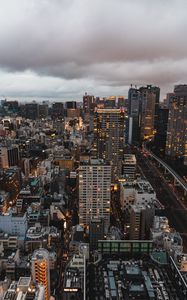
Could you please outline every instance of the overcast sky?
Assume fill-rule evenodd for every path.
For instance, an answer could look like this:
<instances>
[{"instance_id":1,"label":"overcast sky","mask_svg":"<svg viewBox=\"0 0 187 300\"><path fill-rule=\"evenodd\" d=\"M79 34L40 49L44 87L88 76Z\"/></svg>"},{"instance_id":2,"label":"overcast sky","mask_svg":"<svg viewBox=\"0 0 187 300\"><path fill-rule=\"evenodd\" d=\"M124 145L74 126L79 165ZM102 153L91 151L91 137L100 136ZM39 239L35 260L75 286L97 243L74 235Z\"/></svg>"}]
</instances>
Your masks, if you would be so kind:
<instances>
[{"instance_id":1,"label":"overcast sky","mask_svg":"<svg viewBox=\"0 0 187 300\"><path fill-rule=\"evenodd\" d=\"M162 96L173 90L174 83L187 83L187 0L0 0L0 97L14 97L23 99L29 97L34 98L38 97L80 100L85 91L96 96L113 95L126 95L131 83L135 85L153 84L161 86Z\"/></svg>"}]
</instances>

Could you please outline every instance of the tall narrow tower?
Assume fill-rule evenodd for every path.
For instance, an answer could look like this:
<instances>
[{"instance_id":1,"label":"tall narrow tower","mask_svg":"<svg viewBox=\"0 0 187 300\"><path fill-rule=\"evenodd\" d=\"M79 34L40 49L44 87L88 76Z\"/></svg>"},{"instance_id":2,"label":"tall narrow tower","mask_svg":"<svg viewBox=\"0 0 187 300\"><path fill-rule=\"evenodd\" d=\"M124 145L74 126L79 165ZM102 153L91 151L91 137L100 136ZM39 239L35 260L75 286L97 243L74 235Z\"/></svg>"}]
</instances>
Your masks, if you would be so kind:
<instances>
[{"instance_id":1,"label":"tall narrow tower","mask_svg":"<svg viewBox=\"0 0 187 300\"><path fill-rule=\"evenodd\" d=\"M177 85L174 90L174 96L170 99L169 106L169 113L167 133L166 152L166 154L172 157L184 158L184 164L187 165L187 85Z\"/></svg>"},{"instance_id":2,"label":"tall narrow tower","mask_svg":"<svg viewBox=\"0 0 187 300\"><path fill-rule=\"evenodd\" d=\"M154 135L154 131L157 127L158 117L159 99L160 95L160 88L155 86L147 85L146 87L142 87L139 89L141 97L141 140L146 139L151 137Z\"/></svg>"},{"instance_id":3,"label":"tall narrow tower","mask_svg":"<svg viewBox=\"0 0 187 300\"><path fill-rule=\"evenodd\" d=\"M45 249L39 249L34 251L31 261L31 269L33 281L37 283L42 284L45 288L45 300L49 300L50 296L50 278L49 259L49 252Z\"/></svg>"}]
</instances>

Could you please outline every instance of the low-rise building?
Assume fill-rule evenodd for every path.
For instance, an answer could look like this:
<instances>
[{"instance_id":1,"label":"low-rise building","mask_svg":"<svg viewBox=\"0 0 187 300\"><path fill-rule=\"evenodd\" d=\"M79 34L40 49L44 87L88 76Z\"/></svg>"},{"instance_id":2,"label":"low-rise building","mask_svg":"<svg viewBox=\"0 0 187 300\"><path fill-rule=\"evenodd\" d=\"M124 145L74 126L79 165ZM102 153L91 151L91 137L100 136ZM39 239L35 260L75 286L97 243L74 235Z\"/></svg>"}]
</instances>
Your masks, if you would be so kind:
<instances>
[{"instance_id":1,"label":"low-rise building","mask_svg":"<svg viewBox=\"0 0 187 300\"><path fill-rule=\"evenodd\" d=\"M45 300L45 290L44 286L39 284L37 285L32 283L31 277L20 277L18 281L18 282L13 281L10 285L6 292L5 292L3 297L2 300L28 300L26 299L35 300Z\"/></svg>"},{"instance_id":2,"label":"low-rise building","mask_svg":"<svg viewBox=\"0 0 187 300\"><path fill-rule=\"evenodd\" d=\"M13 235L17 235L23 237L25 237L26 232L28 228L27 214L26 213L22 214L15 214L11 208L7 213L0 214L0 230L4 231L6 233Z\"/></svg>"}]
</instances>

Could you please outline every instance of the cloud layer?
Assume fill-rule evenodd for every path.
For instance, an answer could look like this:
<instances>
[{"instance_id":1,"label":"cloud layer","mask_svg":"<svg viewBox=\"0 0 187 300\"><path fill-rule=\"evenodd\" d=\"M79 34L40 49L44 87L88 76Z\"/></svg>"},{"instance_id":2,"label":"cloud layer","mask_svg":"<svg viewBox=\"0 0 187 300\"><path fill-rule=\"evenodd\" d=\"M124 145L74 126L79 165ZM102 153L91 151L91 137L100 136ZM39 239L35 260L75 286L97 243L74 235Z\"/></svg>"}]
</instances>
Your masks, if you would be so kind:
<instances>
[{"instance_id":1,"label":"cloud layer","mask_svg":"<svg viewBox=\"0 0 187 300\"><path fill-rule=\"evenodd\" d=\"M187 0L181 0L93 0L32 0L28 1L22 0L0 0L0 89L0 95L11 96L36 96L70 98L80 98L85 90L96 95L113 94L127 94L128 87L131 83L139 85L151 83L161 86L163 94L172 90L174 84L181 82L187 84L187 43L186 39L187 23L186 13L187 9Z\"/></svg>"}]
</instances>

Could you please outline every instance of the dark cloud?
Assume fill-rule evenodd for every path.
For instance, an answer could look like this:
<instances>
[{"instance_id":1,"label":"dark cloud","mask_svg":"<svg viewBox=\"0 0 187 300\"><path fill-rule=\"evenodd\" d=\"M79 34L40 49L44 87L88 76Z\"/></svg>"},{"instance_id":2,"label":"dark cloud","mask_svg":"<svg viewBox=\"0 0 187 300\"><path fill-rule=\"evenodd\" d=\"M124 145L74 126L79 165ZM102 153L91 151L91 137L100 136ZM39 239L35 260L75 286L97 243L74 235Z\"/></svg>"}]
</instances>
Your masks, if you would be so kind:
<instances>
[{"instance_id":1,"label":"dark cloud","mask_svg":"<svg viewBox=\"0 0 187 300\"><path fill-rule=\"evenodd\" d=\"M173 84L180 82L187 82L187 44L186 40L187 20L186 16L187 6L187 0L156 0L96 0L92 1L84 0L28 0L1 1L0 19L0 65L2 69L0 83L1 94L28 94L63 95L73 96L77 93L78 97L87 88L91 89L93 93L102 93L107 92L113 94L117 92L125 94L130 83L141 84L151 83L160 85L164 92L172 88ZM17 81L21 76L22 82ZM10 80L15 81L10 84Z\"/></svg>"}]
</instances>

